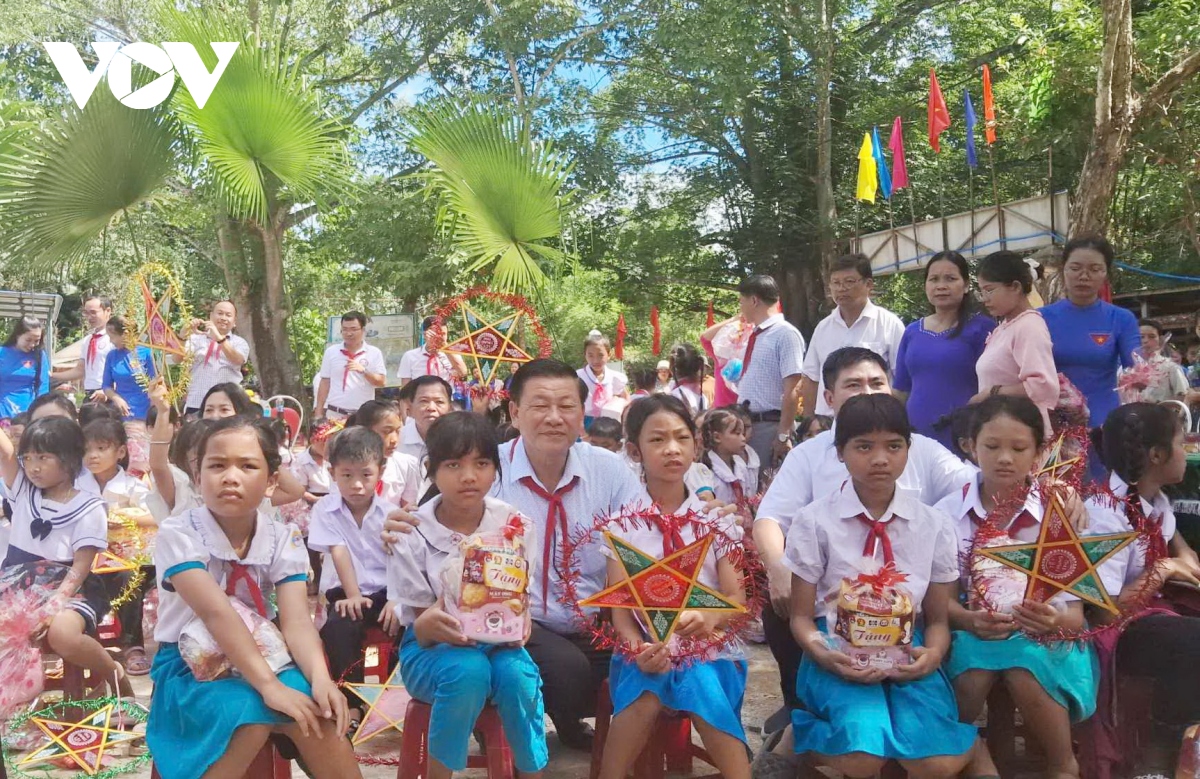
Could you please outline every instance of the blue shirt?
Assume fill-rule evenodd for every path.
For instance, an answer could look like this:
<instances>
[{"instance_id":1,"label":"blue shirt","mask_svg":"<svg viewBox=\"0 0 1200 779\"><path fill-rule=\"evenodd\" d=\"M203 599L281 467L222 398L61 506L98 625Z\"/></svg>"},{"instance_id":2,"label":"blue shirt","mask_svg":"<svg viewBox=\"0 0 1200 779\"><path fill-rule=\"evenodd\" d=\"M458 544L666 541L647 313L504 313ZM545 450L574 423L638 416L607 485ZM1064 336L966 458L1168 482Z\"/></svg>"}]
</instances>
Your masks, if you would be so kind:
<instances>
[{"instance_id":1,"label":"blue shirt","mask_svg":"<svg viewBox=\"0 0 1200 779\"><path fill-rule=\"evenodd\" d=\"M1100 300L1087 307L1080 307L1064 299L1040 309L1053 343L1053 355L1056 366L1086 397L1092 426L1102 425L1109 413L1120 405L1116 389L1118 368L1133 366L1133 353L1142 345L1136 317L1128 310Z\"/></svg>"},{"instance_id":2,"label":"blue shirt","mask_svg":"<svg viewBox=\"0 0 1200 779\"><path fill-rule=\"evenodd\" d=\"M0 346L0 418L10 418L27 410L35 397L49 392L51 367L49 358L45 351L26 352L14 346ZM40 375L38 371L39 356L41 362Z\"/></svg>"},{"instance_id":3,"label":"blue shirt","mask_svg":"<svg viewBox=\"0 0 1200 779\"><path fill-rule=\"evenodd\" d=\"M131 359L133 354L130 350L112 348L106 356L101 388L106 389L112 388L129 405L130 413L124 420L145 420L150 404L148 394L143 386L139 383ZM141 370L149 380L157 376L150 349L144 346L137 346L136 359L140 364Z\"/></svg>"}]
</instances>

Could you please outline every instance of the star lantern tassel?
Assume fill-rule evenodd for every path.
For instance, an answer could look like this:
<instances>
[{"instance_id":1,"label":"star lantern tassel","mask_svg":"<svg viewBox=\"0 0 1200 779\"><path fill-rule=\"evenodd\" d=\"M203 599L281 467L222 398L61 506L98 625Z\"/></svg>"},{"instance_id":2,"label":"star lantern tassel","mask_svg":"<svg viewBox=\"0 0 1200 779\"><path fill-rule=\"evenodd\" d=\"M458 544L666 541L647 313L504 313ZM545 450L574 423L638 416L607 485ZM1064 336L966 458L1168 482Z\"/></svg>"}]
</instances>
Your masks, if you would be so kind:
<instances>
[{"instance_id":1,"label":"star lantern tassel","mask_svg":"<svg viewBox=\"0 0 1200 779\"><path fill-rule=\"evenodd\" d=\"M605 540L626 573L627 578L579 602L579 606L635 610L641 614L643 622L654 641L666 643L671 639L681 612L686 610L746 613L746 607L699 583L698 577L713 540L713 536L705 536L661 560L657 559L605 530Z\"/></svg>"}]
</instances>

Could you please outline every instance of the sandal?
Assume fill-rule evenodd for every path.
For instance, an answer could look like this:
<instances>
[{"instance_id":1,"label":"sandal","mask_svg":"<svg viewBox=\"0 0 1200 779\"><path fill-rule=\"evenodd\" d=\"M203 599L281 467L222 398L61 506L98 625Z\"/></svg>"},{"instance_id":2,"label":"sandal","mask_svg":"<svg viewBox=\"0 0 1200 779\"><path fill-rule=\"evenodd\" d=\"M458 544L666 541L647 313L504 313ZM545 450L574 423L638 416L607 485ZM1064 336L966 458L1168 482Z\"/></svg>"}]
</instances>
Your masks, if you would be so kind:
<instances>
[{"instance_id":1,"label":"sandal","mask_svg":"<svg viewBox=\"0 0 1200 779\"><path fill-rule=\"evenodd\" d=\"M126 673L131 676L145 676L151 671L151 663L147 656L143 647L132 647L125 651L125 665Z\"/></svg>"}]
</instances>

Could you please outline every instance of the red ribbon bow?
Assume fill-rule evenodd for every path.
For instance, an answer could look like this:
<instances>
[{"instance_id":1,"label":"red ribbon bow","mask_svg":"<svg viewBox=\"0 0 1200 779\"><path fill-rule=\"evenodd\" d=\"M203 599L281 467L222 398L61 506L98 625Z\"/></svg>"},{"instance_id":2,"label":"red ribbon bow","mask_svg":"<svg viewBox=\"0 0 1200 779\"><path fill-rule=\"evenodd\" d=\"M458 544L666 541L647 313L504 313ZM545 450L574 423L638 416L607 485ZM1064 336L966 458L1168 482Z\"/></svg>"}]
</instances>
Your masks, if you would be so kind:
<instances>
[{"instance_id":1,"label":"red ribbon bow","mask_svg":"<svg viewBox=\"0 0 1200 779\"><path fill-rule=\"evenodd\" d=\"M887 523L873 519L868 515L864 513L857 516L858 520L866 524L869 528L863 553L867 557L874 557L876 552L877 544L882 544L882 550L885 565L895 563L891 541L887 531Z\"/></svg>"},{"instance_id":2,"label":"red ribbon bow","mask_svg":"<svg viewBox=\"0 0 1200 779\"><path fill-rule=\"evenodd\" d=\"M856 583L869 585L874 592L882 594L883 590L908 581L908 576L897 569L894 562L889 561L876 572L872 574L863 573L858 575L855 580Z\"/></svg>"},{"instance_id":3,"label":"red ribbon bow","mask_svg":"<svg viewBox=\"0 0 1200 779\"><path fill-rule=\"evenodd\" d=\"M502 532L505 539L511 541L518 537L523 537L525 530L525 526L522 518L518 515L512 515L508 520Z\"/></svg>"}]
</instances>

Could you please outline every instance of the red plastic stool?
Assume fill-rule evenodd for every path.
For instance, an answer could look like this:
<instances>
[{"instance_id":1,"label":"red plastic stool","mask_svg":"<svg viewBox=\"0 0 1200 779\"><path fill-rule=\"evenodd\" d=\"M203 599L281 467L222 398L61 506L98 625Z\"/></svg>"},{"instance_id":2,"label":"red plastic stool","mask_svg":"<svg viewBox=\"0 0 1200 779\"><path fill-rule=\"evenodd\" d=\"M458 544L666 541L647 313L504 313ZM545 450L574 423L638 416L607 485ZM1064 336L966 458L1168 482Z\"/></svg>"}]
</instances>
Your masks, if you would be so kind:
<instances>
[{"instance_id":1,"label":"red plastic stool","mask_svg":"<svg viewBox=\"0 0 1200 779\"><path fill-rule=\"evenodd\" d=\"M685 714L669 714L664 712L660 715L654 731L632 767L632 776L636 779L663 779L667 771L690 773L694 759L699 759L710 766L714 765L706 750L692 742L690 718ZM599 692L590 769L590 779L597 779L613 712L607 679ZM722 779L719 773L699 775L692 779Z\"/></svg>"},{"instance_id":2,"label":"red plastic stool","mask_svg":"<svg viewBox=\"0 0 1200 779\"><path fill-rule=\"evenodd\" d=\"M428 734L431 711L430 705L414 699L408 703L404 722L400 761L396 779L425 779L428 775ZM468 756L467 768L487 768L487 779L515 779L512 753L504 734L502 724L496 710L488 704L477 719L474 730L483 736L485 754Z\"/></svg>"},{"instance_id":3,"label":"red plastic stool","mask_svg":"<svg viewBox=\"0 0 1200 779\"><path fill-rule=\"evenodd\" d=\"M291 768L291 762L282 758L272 743L268 742L261 750L247 769L242 779L290 779L292 775ZM156 767L152 767L151 779L162 779Z\"/></svg>"},{"instance_id":4,"label":"red plastic stool","mask_svg":"<svg viewBox=\"0 0 1200 779\"><path fill-rule=\"evenodd\" d=\"M365 634L363 644L363 657L362 670L364 684L382 684L387 680L395 666L395 657L396 639L377 627L370 627Z\"/></svg>"},{"instance_id":5,"label":"red plastic stool","mask_svg":"<svg viewBox=\"0 0 1200 779\"><path fill-rule=\"evenodd\" d=\"M97 639L105 649L115 648L119 646L122 629L122 625L115 612L111 612L97 625Z\"/></svg>"}]
</instances>

